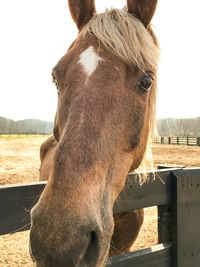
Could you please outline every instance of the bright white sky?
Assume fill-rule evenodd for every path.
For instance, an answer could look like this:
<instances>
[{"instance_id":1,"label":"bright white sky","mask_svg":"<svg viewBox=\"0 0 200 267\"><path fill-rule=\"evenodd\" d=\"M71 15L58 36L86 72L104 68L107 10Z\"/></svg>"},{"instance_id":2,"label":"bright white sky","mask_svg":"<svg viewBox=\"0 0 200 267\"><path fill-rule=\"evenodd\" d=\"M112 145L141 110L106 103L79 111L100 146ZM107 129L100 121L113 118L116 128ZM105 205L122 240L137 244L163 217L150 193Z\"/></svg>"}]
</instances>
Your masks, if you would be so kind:
<instances>
[{"instance_id":1,"label":"bright white sky","mask_svg":"<svg viewBox=\"0 0 200 267\"><path fill-rule=\"evenodd\" d=\"M68 9L67 0L7 0L5 1L0 1L0 109L0 116L5 116L14 119L35 118L53 121L56 108L57 97L56 90L51 82L51 69L66 51L68 47L76 36L77 32L76 28L71 19ZM165 1L159 0L159 4L153 22L155 30L159 38L161 46L161 58L159 74L159 92L157 113L159 117L193 117L200 116L200 109L199 105L200 101L200 70L199 66L200 58L200 17L199 13L200 7L200 1L172 0ZM96 0L97 11L102 11L107 7L114 6L112 7L120 8L124 6L126 0Z\"/></svg>"}]
</instances>

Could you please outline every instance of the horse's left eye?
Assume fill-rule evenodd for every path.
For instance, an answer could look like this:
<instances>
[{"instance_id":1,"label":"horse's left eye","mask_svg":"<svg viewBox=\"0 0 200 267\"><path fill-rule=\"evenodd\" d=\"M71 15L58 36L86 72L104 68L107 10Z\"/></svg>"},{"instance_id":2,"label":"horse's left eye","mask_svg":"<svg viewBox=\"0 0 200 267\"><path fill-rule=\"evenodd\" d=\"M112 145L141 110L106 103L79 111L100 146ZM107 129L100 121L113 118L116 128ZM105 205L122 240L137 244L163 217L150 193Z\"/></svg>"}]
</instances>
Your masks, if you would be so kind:
<instances>
[{"instance_id":1,"label":"horse's left eye","mask_svg":"<svg viewBox=\"0 0 200 267\"><path fill-rule=\"evenodd\" d=\"M151 87L153 82L153 78L151 74L147 73L145 73L141 80L139 84L140 89L144 90L145 91L149 91Z\"/></svg>"}]
</instances>

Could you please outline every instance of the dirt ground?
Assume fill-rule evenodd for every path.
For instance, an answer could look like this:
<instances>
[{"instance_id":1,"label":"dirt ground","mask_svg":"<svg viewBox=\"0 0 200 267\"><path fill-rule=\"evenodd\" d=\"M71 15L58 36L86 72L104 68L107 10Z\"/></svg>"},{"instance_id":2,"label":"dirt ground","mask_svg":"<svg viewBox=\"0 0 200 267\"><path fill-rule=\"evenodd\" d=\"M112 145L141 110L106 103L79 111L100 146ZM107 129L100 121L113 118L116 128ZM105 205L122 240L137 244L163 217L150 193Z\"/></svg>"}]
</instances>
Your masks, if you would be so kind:
<instances>
[{"instance_id":1,"label":"dirt ground","mask_svg":"<svg viewBox=\"0 0 200 267\"><path fill-rule=\"evenodd\" d=\"M0 185L8 184L32 182L38 180L40 159L39 158L39 148L41 144L47 137L38 137L34 138L30 137L23 138L19 137L20 138L0 138Z\"/></svg>"},{"instance_id":2,"label":"dirt ground","mask_svg":"<svg viewBox=\"0 0 200 267\"><path fill-rule=\"evenodd\" d=\"M36 137L34 138L30 137L20 138L0 138L0 185L19 183L27 183L37 181L39 176L39 166L40 162L39 155L39 148L42 143L48 137ZM158 164L180 165L183 166L200 166L200 147L190 146L163 145L162 145L153 145L153 153L155 166Z\"/></svg>"},{"instance_id":3,"label":"dirt ground","mask_svg":"<svg viewBox=\"0 0 200 267\"><path fill-rule=\"evenodd\" d=\"M0 138L0 185L37 181L39 172L39 149L40 145L47 137L39 137L33 138L29 137L23 138L18 138ZM28 241L29 231L20 233L7 235L0 237L0 267L18 267L23 266L28 267L33 266L28 252ZM200 148L196 147L165 145L154 145L153 150L155 164L173 164L187 166L200 166ZM133 250L150 246L157 243L157 210L156 206L151 208L145 209L145 220L137 240L133 246Z\"/></svg>"},{"instance_id":4,"label":"dirt ground","mask_svg":"<svg viewBox=\"0 0 200 267\"><path fill-rule=\"evenodd\" d=\"M158 165L166 164L172 166L181 165L179 166L192 167L199 167L200 165L200 147L192 146L187 146L167 145L154 145L153 148L153 156L155 164Z\"/></svg>"}]
</instances>

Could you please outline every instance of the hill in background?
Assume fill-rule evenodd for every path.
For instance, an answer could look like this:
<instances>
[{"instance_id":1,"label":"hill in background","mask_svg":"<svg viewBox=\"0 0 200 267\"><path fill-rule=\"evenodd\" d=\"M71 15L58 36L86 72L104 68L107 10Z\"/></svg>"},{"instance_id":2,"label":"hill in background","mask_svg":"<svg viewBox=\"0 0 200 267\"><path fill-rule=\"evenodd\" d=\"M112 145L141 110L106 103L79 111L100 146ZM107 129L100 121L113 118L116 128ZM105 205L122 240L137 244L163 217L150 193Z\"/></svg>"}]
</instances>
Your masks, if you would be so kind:
<instances>
[{"instance_id":1,"label":"hill in background","mask_svg":"<svg viewBox=\"0 0 200 267\"><path fill-rule=\"evenodd\" d=\"M0 133L37 133L48 134L52 133L53 129L53 122L44 121L35 119L29 119L16 121L2 117L0 117Z\"/></svg>"}]
</instances>

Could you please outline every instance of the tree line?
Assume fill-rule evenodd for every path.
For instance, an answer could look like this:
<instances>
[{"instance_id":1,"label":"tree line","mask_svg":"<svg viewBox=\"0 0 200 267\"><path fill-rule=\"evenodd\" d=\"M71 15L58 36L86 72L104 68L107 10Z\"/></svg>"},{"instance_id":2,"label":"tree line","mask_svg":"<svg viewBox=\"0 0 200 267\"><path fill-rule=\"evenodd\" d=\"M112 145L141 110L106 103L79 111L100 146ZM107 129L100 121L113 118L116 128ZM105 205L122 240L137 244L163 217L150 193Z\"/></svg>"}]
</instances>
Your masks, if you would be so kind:
<instances>
[{"instance_id":1,"label":"tree line","mask_svg":"<svg viewBox=\"0 0 200 267\"><path fill-rule=\"evenodd\" d=\"M53 127L53 123L51 122L33 119L29 119L16 121L9 119L8 119L4 117L0 117L0 133L4 134L9 133L33 133L33 134L38 133L48 134L52 133Z\"/></svg>"},{"instance_id":2,"label":"tree line","mask_svg":"<svg viewBox=\"0 0 200 267\"><path fill-rule=\"evenodd\" d=\"M196 117L198 118L180 119L175 119L171 118L167 119L160 119L158 122L158 132L159 136L172 136L189 137L187 136L194 137L200 137L200 117Z\"/></svg>"},{"instance_id":3,"label":"tree line","mask_svg":"<svg viewBox=\"0 0 200 267\"><path fill-rule=\"evenodd\" d=\"M178 136L185 137L189 136L194 137L200 137L200 117L196 118L186 119L176 119L172 118L166 119L162 119L158 120L158 134L161 136ZM42 120L30 119L15 121L4 117L0 117L0 133L41 133L48 134L52 133L53 127L53 122L43 121Z\"/></svg>"}]
</instances>

